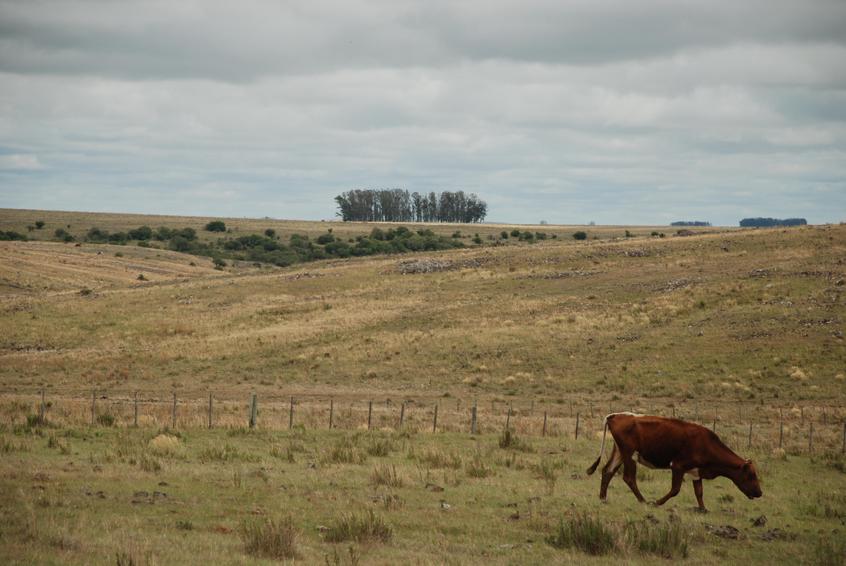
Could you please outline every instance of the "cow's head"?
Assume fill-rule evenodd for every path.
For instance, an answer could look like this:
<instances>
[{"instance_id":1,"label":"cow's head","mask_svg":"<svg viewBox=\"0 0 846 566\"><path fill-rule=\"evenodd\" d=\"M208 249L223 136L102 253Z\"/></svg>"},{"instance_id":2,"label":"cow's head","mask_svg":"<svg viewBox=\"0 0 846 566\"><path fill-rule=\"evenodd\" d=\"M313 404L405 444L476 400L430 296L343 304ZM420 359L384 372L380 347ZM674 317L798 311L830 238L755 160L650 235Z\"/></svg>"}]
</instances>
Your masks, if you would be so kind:
<instances>
[{"instance_id":1,"label":"cow's head","mask_svg":"<svg viewBox=\"0 0 846 566\"><path fill-rule=\"evenodd\" d=\"M738 472L734 482L741 491L750 499L761 497L762 493L756 469L751 460L746 460Z\"/></svg>"}]
</instances>

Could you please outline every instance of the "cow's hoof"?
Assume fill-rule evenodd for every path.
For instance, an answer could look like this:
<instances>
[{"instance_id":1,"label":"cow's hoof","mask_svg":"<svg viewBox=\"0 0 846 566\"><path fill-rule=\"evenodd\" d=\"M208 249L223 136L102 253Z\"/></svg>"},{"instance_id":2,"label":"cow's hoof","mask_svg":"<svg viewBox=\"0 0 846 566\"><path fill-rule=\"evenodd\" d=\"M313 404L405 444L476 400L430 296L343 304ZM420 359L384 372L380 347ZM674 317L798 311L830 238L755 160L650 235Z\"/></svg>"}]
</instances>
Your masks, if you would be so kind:
<instances>
[{"instance_id":1,"label":"cow's hoof","mask_svg":"<svg viewBox=\"0 0 846 566\"><path fill-rule=\"evenodd\" d=\"M608 500L604 498L599 501L603 504L608 504Z\"/></svg>"}]
</instances>

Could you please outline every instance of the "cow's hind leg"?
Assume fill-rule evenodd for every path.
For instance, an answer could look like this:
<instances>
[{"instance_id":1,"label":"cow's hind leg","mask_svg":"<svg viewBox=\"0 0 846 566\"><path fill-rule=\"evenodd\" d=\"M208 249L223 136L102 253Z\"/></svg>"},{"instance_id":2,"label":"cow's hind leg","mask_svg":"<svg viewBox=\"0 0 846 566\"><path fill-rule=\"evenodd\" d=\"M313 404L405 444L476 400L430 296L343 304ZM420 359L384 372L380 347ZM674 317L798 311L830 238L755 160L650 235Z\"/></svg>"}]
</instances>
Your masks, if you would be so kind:
<instances>
[{"instance_id":1,"label":"cow's hind leg","mask_svg":"<svg viewBox=\"0 0 846 566\"><path fill-rule=\"evenodd\" d=\"M622 464L622 460L620 452L615 444L612 450L611 456L606 464L603 468L602 473L600 493L600 500L605 501L607 496L607 489L610 482Z\"/></svg>"},{"instance_id":2,"label":"cow's hind leg","mask_svg":"<svg viewBox=\"0 0 846 566\"><path fill-rule=\"evenodd\" d=\"M672 469L672 483L670 491L666 495L655 502L656 505L662 505L671 498L676 496L680 491L683 480L684 471L679 469Z\"/></svg>"},{"instance_id":3,"label":"cow's hind leg","mask_svg":"<svg viewBox=\"0 0 846 566\"><path fill-rule=\"evenodd\" d=\"M698 504L698 508L700 512L708 512L704 505L703 496L703 484L701 478L693 481L693 485L695 494Z\"/></svg>"},{"instance_id":4,"label":"cow's hind leg","mask_svg":"<svg viewBox=\"0 0 846 566\"><path fill-rule=\"evenodd\" d=\"M636 464L633 459L631 454L626 455L622 455L623 465L624 470L623 475L624 480L640 503L646 502L638 488L636 476Z\"/></svg>"}]
</instances>

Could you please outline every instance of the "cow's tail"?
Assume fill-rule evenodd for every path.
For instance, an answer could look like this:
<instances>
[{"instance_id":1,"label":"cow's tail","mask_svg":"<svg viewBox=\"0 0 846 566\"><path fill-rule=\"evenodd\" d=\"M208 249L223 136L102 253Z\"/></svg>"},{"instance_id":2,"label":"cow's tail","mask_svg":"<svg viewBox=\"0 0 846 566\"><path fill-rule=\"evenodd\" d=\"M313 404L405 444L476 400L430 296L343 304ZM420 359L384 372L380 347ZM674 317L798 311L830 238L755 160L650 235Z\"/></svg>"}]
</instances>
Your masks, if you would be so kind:
<instances>
[{"instance_id":1,"label":"cow's tail","mask_svg":"<svg viewBox=\"0 0 846 566\"><path fill-rule=\"evenodd\" d=\"M599 455L595 461L586 471L587 475L592 475L596 470L601 460L604 453L604 449L605 443L608 427L608 418L612 415L608 415L604 420L604 427L601 445Z\"/></svg>"}]
</instances>

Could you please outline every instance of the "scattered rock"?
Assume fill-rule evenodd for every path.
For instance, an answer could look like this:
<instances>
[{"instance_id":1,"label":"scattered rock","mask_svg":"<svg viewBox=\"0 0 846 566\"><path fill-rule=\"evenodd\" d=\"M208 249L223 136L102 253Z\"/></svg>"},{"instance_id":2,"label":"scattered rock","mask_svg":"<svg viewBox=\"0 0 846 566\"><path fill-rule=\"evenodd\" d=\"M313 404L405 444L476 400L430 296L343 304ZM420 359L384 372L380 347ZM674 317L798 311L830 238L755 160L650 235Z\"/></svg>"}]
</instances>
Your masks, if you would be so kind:
<instances>
[{"instance_id":1,"label":"scattered rock","mask_svg":"<svg viewBox=\"0 0 846 566\"><path fill-rule=\"evenodd\" d=\"M449 510L451 507L451 505L446 502L447 501L441 500L440 503L440 508L443 510Z\"/></svg>"},{"instance_id":2,"label":"scattered rock","mask_svg":"<svg viewBox=\"0 0 846 566\"><path fill-rule=\"evenodd\" d=\"M542 279L547 280L564 279L576 277L586 277L595 275L600 272L595 271L569 270L571 271L564 271L550 272L535 274L531 274L519 277L519 279Z\"/></svg>"},{"instance_id":3,"label":"scattered rock","mask_svg":"<svg viewBox=\"0 0 846 566\"><path fill-rule=\"evenodd\" d=\"M797 537L794 533L789 533L778 528L773 528L775 529L770 529L760 534L759 537L762 540L766 542L771 542L777 540L793 540Z\"/></svg>"},{"instance_id":4,"label":"scattered rock","mask_svg":"<svg viewBox=\"0 0 846 566\"><path fill-rule=\"evenodd\" d=\"M425 258L423 259L408 260L400 261L397 265L397 270L402 274L410 274L431 273L445 271L455 268L453 262Z\"/></svg>"},{"instance_id":5,"label":"scattered rock","mask_svg":"<svg viewBox=\"0 0 846 566\"><path fill-rule=\"evenodd\" d=\"M733 540L737 540L741 538L742 534L738 529L730 525L716 526L708 524L703 525L707 531L712 534L719 537Z\"/></svg>"},{"instance_id":6,"label":"scattered rock","mask_svg":"<svg viewBox=\"0 0 846 566\"><path fill-rule=\"evenodd\" d=\"M325 277L325 274L321 273L307 272L301 272L280 277L280 279L287 280L292 280L309 279L314 278Z\"/></svg>"},{"instance_id":7,"label":"scattered rock","mask_svg":"<svg viewBox=\"0 0 846 566\"><path fill-rule=\"evenodd\" d=\"M328 531L329 529L329 527L324 525L318 525L316 528L317 531L323 533Z\"/></svg>"},{"instance_id":8,"label":"scattered rock","mask_svg":"<svg viewBox=\"0 0 846 566\"><path fill-rule=\"evenodd\" d=\"M764 514L760 516L751 520L753 526L756 527L760 527L765 526L767 522L767 518Z\"/></svg>"},{"instance_id":9,"label":"scattered rock","mask_svg":"<svg viewBox=\"0 0 846 566\"><path fill-rule=\"evenodd\" d=\"M508 516L508 520L511 521L516 521L520 519L520 515L519 511L517 511L512 514Z\"/></svg>"},{"instance_id":10,"label":"scattered rock","mask_svg":"<svg viewBox=\"0 0 846 566\"><path fill-rule=\"evenodd\" d=\"M624 256L629 257L647 257L651 255L649 251L642 249L632 249L630 250L624 250L620 253Z\"/></svg>"}]
</instances>

